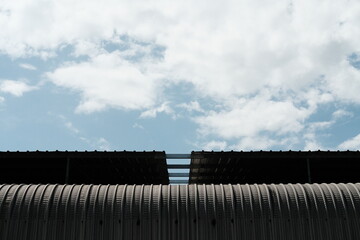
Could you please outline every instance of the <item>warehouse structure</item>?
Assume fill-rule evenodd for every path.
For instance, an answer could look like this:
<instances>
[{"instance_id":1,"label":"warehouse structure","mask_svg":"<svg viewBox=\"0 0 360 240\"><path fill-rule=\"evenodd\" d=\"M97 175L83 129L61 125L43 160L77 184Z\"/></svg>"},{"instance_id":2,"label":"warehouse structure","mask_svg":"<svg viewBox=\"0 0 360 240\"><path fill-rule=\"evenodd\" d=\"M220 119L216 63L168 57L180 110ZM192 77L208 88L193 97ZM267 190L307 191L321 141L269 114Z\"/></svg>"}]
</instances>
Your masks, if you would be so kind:
<instances>
[{"instance_id":1,"label":"warehouse structure","mask_svg":"<svg viewBox=\"0 0 360 240\"><path fill-rule=\"evenodd\" d=\"M324 239L360 239L360 173L360 152L192 152L190 164L167 164L166 158L176 156L162 152L128 152L0 152L1 170L0 181L0 239L170 239ZM189 168L189 184L181 185L169 185L169 169Z\"/></svg>"}]
</instances>

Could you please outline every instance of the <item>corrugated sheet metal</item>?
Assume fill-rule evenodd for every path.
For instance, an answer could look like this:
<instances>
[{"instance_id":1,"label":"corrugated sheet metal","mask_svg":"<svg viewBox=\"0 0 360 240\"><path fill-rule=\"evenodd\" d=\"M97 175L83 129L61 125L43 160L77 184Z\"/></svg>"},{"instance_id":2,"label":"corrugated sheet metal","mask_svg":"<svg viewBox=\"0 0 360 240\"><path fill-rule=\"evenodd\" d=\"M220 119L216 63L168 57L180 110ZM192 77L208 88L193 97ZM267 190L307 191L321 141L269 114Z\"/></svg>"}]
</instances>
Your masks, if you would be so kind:
<instances>
[{"instance_id":1,"label":"corrugated sheet metal","mask_svg":"<svg viewBox=\"0 0 360 240\"><path fill-rule=\"evenodd\" d=\"M321 183L360 182L360 151L317 151L313 152L293 151L264 151L238 152L234 151L224 152L210 152L202 151L200 152L192 152L190 170L189 184L229 184L244 184L267 183L265 184L278 183Z\"/></svg>"},{"instance_id":2,"label":"corrugated sheet metal","mask_svg":"<svg viewBox=\"0 0 360 240\"><path fill-rule=\"evenodd\" d=\"M0 239L50 239L74 240L89 239L191 239L287 239L327 239L360 239L360 192L360 184L292 184L281 185L115 185L0 185Z\"/></svg>"}]
</instances>

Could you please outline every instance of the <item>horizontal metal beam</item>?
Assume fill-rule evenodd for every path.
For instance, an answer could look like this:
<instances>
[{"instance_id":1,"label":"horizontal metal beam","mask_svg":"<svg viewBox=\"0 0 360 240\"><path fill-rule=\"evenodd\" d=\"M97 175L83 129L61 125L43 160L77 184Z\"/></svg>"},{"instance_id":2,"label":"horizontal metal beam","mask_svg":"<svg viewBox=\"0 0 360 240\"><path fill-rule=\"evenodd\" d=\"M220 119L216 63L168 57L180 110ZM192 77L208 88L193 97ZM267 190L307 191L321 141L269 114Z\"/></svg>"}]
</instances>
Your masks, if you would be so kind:
<instances>
[{"instance_id":1,"label":"horizontal metal beam","mask_svg":"<svg viewBox=\"0 0 360 240\"><path fill-rule=\"evenodd\" d=\"M166 154L166 159L191 159L191 154Z\"/></svg>"},{"instance_id":2,"label":"horizontal metal beam","mask_svg":"<svg viewBox=\"0 0 360 240\"><path fill-rule=\"evenodd\" d=\"M169 173L169 177L189 177L189 173Z\"/></svg>"},{"instance_id":3,"label":"horizontal metal beam","mask_svg":"<svg viewBox=\"0 0 360 240\"><path fill-rule=\"evenodd\" d=\"M171 180L170 178L170 184L188 184L188 180Z\"/></svg>"},{"instance_id":4,"label":"horizontal metal beam","mask_svg":"<svg viewBox=\"0 0 360 240\"><path fill-rule=\"evenodd\" d=\"M190 168L190 164L169 164L167 165L168 169L188 169Z\"/></svg>"}]
</instances>

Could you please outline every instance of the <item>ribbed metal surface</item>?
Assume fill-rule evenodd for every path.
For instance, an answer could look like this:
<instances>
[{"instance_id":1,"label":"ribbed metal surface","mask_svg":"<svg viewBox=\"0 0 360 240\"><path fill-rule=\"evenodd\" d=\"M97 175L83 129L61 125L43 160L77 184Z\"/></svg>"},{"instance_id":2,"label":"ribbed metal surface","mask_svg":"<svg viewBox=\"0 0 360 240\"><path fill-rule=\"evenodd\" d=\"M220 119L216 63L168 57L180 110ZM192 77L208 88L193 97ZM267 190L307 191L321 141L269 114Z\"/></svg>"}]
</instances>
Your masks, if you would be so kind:
<instances>
[{"instance_id":1,"label":"ribbed metal surface","mask_svg":"<svg viewBox=\"0 0 360 240\"><path fill-rule=\"evenodd\" d=\"M95 239L208 239L318 239L360 239L359 213L360 209L360 184L324 184L304 185L297 184L293 185L165 185L0 185L0 239L37 239L64 239L68 240Z\"/></svg>"}]
</instances>

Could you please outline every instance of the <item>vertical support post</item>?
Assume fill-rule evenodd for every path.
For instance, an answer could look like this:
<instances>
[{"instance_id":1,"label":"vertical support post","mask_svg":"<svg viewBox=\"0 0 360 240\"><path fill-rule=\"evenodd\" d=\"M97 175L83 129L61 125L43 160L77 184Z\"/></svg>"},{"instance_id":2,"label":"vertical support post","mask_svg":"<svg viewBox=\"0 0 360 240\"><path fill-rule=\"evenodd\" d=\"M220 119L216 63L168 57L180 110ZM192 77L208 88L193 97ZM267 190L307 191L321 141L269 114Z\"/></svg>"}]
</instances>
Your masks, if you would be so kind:
<instances>
[{"instance_id":1,"label":"vertical support post","mask_svg":"<svg viewBox=\"0 0 360 240\"><path fill-rule=\"evenodd\" d=\"M310 160L308 157L306 160L307 167L307 171L308 183L312 184L310 183L312 183L311 175L310 164Z\"/></svg>"},{"instance_id":2,"label":"vertical support post","mask_svg":"<svg viewBox=\"0 0 360 240\"><path fill-rule=\"evenodd\" d=\"M70 159L67 155L66 165L66 169L65 180L65 184L68 184L69 183L70 171Z\"/></svg>"}]
</instances>

